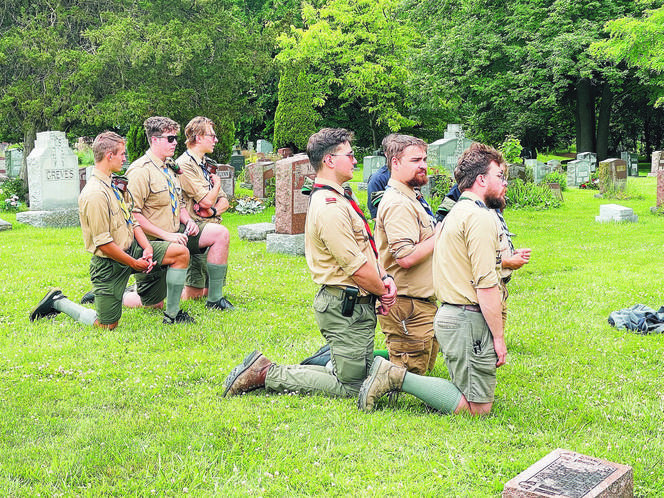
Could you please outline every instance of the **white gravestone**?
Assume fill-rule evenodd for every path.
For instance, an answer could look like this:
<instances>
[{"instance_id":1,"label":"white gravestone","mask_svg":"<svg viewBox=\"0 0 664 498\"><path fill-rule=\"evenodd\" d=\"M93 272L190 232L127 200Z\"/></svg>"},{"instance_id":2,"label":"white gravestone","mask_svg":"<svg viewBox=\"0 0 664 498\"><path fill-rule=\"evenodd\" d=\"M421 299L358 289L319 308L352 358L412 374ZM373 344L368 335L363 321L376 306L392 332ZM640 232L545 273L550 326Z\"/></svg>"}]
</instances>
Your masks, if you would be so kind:
<instances>
[{"instance_id":1,"label":"white gravestone","mask_svg":"<svg viewBox=\"0 0 664 498\"><path fill-rule=\"evenodd\" d=\"M78 157L69 147L65 133L57 131L38 132L34 148L27 159L30 200L30 210L35 211L47 211L78 207L78 196L80 192L78 162Z\"/></svg>"}]
</instances>

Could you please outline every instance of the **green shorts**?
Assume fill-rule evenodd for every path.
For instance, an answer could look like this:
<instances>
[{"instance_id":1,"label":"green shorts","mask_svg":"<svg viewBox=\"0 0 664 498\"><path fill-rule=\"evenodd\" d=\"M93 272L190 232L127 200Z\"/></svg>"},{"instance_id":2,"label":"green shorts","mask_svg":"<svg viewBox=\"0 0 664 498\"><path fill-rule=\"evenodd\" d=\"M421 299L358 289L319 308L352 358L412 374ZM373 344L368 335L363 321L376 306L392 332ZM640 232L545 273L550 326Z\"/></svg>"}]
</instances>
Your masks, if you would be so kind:
<instances>
[{"instance_id":1,"label":"green shorts","mask_svg":"<svg viewBox=\"0 0 664 498\"><path fill-rule=\"evenodd\" d=\"M493 401L496 385L496 369L497 355L494 348L492 335L481 312L471 311L443 303L436 314L434 321L434 329L446 362L452 382L464 395L469 402L480 403L488 403Z\"/></svg>"},{"instance_id":2,"label":"green shorts","mask_svg":"<svg viewBox=\"0 0 664 498\"><path fill-rule=\"evenodd\" d=\"M208 223L202 222L196 222L199 228L199 233L195 236L188 236L188 240L187 247L190 253L190 261L186 277L185 286L201 289L208 287L207 258L206 253L208 248L199 248L200 239L204 226ZM184 233L185 225L180 225L179 233Z\"/></svg>"},{"instance_id":3,"label":"green shorts","mask_svg":"<svg viewBox=\"0 0 664 498\"><path fill-rule=\"evenodd\" d=\"M120 319L122 312L122 300L127 283L131 274L136 273L134 269L110 258L93 256L90 265L90 272L98 320L100 324L107 325L115 323ZM152 305L161 302L166 297L165 269L160 266L170 243L166 242L153 241L151 244L153 248L153 259L157 264L149 274L137 273L136 278L138 292L144 305ZM134 240L126 252L135 259L142 257L143 251L142 247ZM149 277L148 282L142 285L138 284L140 277ZM163 289L161 283L161 276L163 272Z\"/></svg>"}]
</instances>

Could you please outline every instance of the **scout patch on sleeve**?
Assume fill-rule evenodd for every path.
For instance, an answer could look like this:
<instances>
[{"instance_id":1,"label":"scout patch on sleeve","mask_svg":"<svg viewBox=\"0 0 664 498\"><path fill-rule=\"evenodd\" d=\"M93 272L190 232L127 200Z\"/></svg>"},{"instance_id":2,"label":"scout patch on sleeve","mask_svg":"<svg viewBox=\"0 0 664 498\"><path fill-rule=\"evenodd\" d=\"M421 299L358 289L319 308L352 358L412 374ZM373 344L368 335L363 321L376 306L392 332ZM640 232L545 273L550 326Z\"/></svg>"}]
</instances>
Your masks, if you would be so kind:
<instances>
[{"instance_id":1,"label":"scout patch on sleeve","mask_svg":"<svg viewBox=\"0 0 664 498\"><path fill-rule=\"evenodd\" d=\"M337 201L335 197L326 197L325 202L326 200L326 204L335 203Z\"/></svg>"}]
</instances>

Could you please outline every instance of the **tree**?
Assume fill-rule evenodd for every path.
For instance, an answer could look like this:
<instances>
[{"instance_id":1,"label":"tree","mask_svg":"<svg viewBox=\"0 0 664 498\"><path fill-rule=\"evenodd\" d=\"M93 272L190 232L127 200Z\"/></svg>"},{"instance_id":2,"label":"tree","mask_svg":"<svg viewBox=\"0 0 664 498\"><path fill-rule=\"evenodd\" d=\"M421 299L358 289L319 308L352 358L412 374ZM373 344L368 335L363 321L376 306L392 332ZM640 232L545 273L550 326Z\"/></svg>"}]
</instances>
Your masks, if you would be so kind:
<instances>
[{"instance_id":1,"label":"tree","mask_svg":"<svg viewBox=\"0 0 664 498\"><path fill-rule=\"evenodd\" d=\"M274 142L277 148L289 146L296 150L305 150L309 136L317 131L316 126L319 117L312 105L313 99L313 94L309 80L303 68L299 66L288 66L283 69L279 84L278 98L279 102L275 113Z\"/></svg>"},{"instance_id":2,"label":"tree","mask_svg":"<svg viewBox=\"0 0 664 498\"><path fill-rule=\"evenodd\" d=\"M305 64L313 90L315 105L322 107L321 113L327 122L326 104L335 99L339 105L329 106L332 113L340 109L356 109L367 124L371 134L371 142L375 148L379 141L379 127L383 125L394 131L416 123L407 116L409 97L406 84L410 76L408 61L417 39L416 33L395 0L331 0L324 6L318 9L305 2L302 13L306 28L302 29L293 27L290 33L279 37L279 44L282 50L275 59L282 64Z\"/></svg>"}]
</instances>

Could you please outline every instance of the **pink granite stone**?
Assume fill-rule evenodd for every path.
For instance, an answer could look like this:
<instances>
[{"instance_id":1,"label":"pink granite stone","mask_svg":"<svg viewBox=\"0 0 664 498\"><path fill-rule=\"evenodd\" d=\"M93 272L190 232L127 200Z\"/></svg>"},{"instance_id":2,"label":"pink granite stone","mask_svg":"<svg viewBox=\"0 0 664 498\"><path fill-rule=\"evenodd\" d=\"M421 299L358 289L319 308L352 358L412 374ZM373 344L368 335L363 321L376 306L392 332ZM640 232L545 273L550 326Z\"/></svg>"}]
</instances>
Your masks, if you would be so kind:
<instances>
[{"instance_id":1,"label":"pink granite stone","mask_svg":"<svg viewBox=\"0 0 664 498\"><path fill-rule=\"evenodd\" d=\"M557 449L552 452L509 481L505 486L501 498L633 498L633 471L631 467L561 449Z\"/></svg>"},{"instance_id":2,"label":"pink granite stone","mask_svg":"<svg viewBox=\"0 0 664 498\"><path fill-rule=\"evenodd\" d=\"M656 202L657 207L660 207L664 201L664 169L660 169L657 173L657 204Z\"/></svg>"},{"instance_id":3,"label":"pink granite stone","mask_svg":"<svg viewBox=\"0 0 664 498\"><path fill-rule=\"evenodd\" d=\"M302 194L301 190L305 177L315 179L315 172L306 154L299 154L279 160L276 164L275 226L276 234L300 234L304 232L304 227L308 205L309 197Z\"/></svg>"},{"instance_id":4,"label":"pink granite stone","mask_svg":"<svg viewBox=\"0 0 664 498\"><path fill-rule=\"evenodd\" d=\"M249 177L253 187L253 192L255 197L262 199L266 198L266 193L265 184L266 180L273 178L275 176L274 171L274 163L270 161L259 161L246 166L249 172Z\"/></svg>"}]
</instances>

